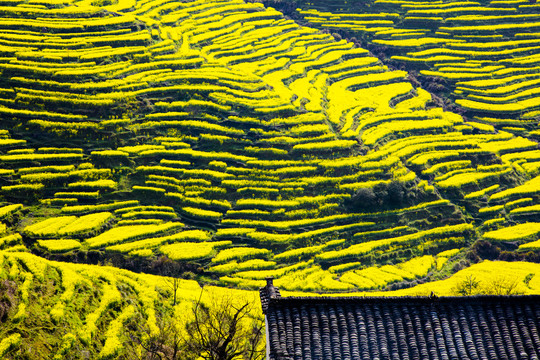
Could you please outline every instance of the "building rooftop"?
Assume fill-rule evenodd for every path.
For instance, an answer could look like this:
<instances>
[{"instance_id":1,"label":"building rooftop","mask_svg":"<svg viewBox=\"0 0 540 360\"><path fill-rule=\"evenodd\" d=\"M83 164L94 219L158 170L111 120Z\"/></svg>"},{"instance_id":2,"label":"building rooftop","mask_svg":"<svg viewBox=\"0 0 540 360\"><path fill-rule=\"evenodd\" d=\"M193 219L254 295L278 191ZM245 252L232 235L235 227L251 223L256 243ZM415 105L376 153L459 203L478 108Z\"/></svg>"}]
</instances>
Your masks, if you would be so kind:
<instances>
[{"instance_id":1,"label":"building rooftop","mask_svg":"<svg viewBox=\"0 0 540 360\"><path fill-rule=\"evenodd\" d=\"M267 341L269 360L331 359L335 360L358 359L380 360L387 359L540 359L540 296L413 297L282 297L275 294L267 297L267 306L263 310L267 317ZM261 293L268 296L271 280Z\"/></svg>"}]
</instances>

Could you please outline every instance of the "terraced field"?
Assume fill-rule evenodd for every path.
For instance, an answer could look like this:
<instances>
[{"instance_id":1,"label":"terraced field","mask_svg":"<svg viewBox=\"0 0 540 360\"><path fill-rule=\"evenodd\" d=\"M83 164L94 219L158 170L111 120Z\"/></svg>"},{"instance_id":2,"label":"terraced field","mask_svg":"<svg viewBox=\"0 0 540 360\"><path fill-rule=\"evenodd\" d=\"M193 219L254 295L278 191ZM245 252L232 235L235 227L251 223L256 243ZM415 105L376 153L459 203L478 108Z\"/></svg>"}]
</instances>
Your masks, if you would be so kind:
<instances>
[{"instance_id":1,"label":"terraced field","mask_svg":"<svg viewBox=\"0 0 540 360\"><path fill-rule=\"evenodd\" d=\"M539 102L537 80L540 36L538 30L540 25L537 4L526 1L439 1L435 2L375 0L369 6L351 5L338 1L332 6L303 4L298 13L304 20L317 27L347 32L370 44L370 48L398 67L405 66L419 77L429 91L440 92L454 101L468 117L482 123L520 135L533 131L532 136L536 136L535 127L538 116Z\"/></svg>"},{"instance_id":2,"label":"terraced field","mask_svg":"<svg viewBox=\"0 0 540 360\"><path fill-rule=\"evenodd\" d=\"M240 304L244 301L255 301L255 294L245 291L206 287L203 293L200 286L194 280L180 280L181 290L174 303L170 279L152 275L138 274L112 267L54 262L23 252L8 253L0 252L0 266L3 276L1 287L3 295L0 315L6 319L8 312L13 314L7 323L3 319L0 342L0 355L3 359L18 358L49 359L79 359L84 356L93 359L132 359L142 355L133 338L144 333L146 337L162 336L169 327L173 326L181 329L188 319L189 310L194 302L210 305L216 297L231 297ZM15 288L19 292L18 296L12 292ZM258 316L258 311L253 310L253 316Z\"/></svg>"},{"instance_id":3,"label":"terraced field","mask_svg":"<svg viewBox=\"0 0 540 360\"><path fill-rule=\"evenodd\" d=\"M12 252L29 251L48 257L81 262L132 260L149 263L166 257L193 270L201 281L249 290L263 286L265 277L274 276L280 289L296 291L341 292L395 289L442 278L489 255L470 249L475 241L485 239L509 251L505 256L520 259L538 257L540 158L536 134L535 55L534 8L516 3L453 3L377 2L359 14L303 8L297 14L314 26L354 34L370 47L383 45L395 64L421 68L420 77L441 79L442 88L453 91L466 116L451 111L416 80L415 73L388 67L369 51L350 42L288 20L278 10L240 1L121 1L104 4L89 1L49 3L30 0L2 6L0 113L2 117L0 138L2 248ZM483 36L495 32L501 36L487 48ZM490 25L491 15L504 22L504 27Z\"/></svg>"}]
</instances>

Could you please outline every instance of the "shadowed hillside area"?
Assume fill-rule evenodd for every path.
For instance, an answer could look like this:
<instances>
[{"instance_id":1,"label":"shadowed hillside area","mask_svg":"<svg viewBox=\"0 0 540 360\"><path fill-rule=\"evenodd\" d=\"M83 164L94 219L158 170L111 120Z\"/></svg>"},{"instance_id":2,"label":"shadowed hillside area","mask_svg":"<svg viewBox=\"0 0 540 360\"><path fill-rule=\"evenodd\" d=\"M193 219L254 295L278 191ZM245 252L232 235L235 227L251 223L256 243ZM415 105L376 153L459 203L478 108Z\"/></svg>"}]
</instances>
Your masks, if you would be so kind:
<instances>
[{"instance_id":1,"label":"shadowed hillside area","mask_svg":"<svg viewBox=\"0 0 540 360\"><path fill-rule=\"evenodd\" d=\"M186 358L204 350L179 347L197 312L220 307L211 299L223 296L239 306L250 303L243 320L248 327L262 318L256 290L271 276L283 294L429 295L522 294L540 293L540 199L540 71L540 5L526 0L460 1L369 0L363 1L306 1L33 0L4 0L0 5L0 356L16 359L69 358L76 353L88 358L152 358L150 348L168 358ZM139 333L162 336L164 347L152 347ZM261 343L250 346L259 352Z\"/></svg>"}]
</instances>

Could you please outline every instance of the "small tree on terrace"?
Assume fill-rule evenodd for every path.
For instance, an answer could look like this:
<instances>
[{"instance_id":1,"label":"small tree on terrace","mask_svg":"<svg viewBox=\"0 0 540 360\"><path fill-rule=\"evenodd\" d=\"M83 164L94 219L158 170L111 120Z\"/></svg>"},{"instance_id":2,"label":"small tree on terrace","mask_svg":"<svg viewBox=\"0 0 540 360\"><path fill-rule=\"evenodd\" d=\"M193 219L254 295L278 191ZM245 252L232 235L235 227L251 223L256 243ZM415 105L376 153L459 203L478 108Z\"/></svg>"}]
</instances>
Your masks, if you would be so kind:
<instances>
[{"instance_id":1,"label":"small tree on terrace","mask_svg":"<svg viewBox=\"0 0 540 360\"><path fill-rule=\"evenodd\" d=\"M465 296L469 296L473 295L478 294L480 289L479 288L480 282L476 277L472 275L469 275L459 283L457 285L453 292L457 293L458 295Z\"/></svg>"},{"instance_id":2,"label":"small tree on terrace","mask_svg":"<svg viewBox=\"0 0 540 360\"><path fill-rule=\"evenodd\" d=\"M483 284L475 276L471 274L456 285L456 287L452 289L455 294L463 296L480 295L520 295L523 293L519 288L519 283L517 279L505 277L495 277Z\"/></svg>"},{"instance_id":3,"label":"small tree on terrace","mask_svg":"<svg viewBox=\"0 0 540 360\"><path fill-rule=\"evenodd\" d=\"M177 298L178 290L180 289L181 281L180 279L176 277L171 277L173 278L166 278L165 282L172 292L173 294L173 304L172 304L174 307L177 303Z\"/></svg>"},{"instance_id":4,"label":"small tree on terrace","mask_svg":"<svg viewBox=\"0 0 540 360\"><path fill-rule=\"evenodd\" d=\"M518 288L519 282L515 279L508 278L502 277L497 277L492 280L486 287L486 293L494 295L521 295L522 293Z\"/></svg>"}]
</instances>

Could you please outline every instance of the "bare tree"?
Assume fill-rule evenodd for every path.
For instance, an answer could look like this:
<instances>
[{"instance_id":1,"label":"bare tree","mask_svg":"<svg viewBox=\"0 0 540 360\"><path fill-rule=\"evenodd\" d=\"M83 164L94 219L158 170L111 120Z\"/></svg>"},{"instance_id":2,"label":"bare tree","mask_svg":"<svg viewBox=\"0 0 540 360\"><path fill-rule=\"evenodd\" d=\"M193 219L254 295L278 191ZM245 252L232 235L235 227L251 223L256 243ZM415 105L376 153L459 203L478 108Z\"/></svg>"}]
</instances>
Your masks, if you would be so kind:
<instances>
[{"instance_id":1,"label":"bare tree","mask_svg":"<svg viewBox=\"0 0 540 360\"><path fill-rule=\"evenodd\" d=\"M262 346L264 324L260 318L254 318L250 316L251 305L248 301L238 302L231 297L226 297L218 300L214 299L210 304L204 304L199 300L194 307L194 319L187 324L187 345L191 352L197 354L205 360L230 360L237 359L256 360L263 359L264 353Z\"/></svg>"},{"instance_id":2,"label":"bare tree","mask_svg":"<svg viewBox=\"0 0 540 360\"><path fill-rule=\"evenodd\" d=\"M197 359L214 360L262 360L264 356L264 323L261 318L250 315L253 304L248 301L236 300L229 296L217 298L212 298L207 302L202 301L203 291L198 299L188 311L178 313L183 319L159 316L157 320L158 331L151 332L144 315L140 313L132 319L126 326L126 334L128 339L124 345L125 353L123 359L152 360L193 360Z\"/></svg>"},{"instance_id":3,"label":"bare tree","mask_svg":"<svg viewBox=\"0 0 540 360\"><path fill-rule=\"evenodd\" d=\"M183 360L192 359L186 351L184 340L181 335L182 333L180 326L172 319L165 320L161 318L158 324L158 333L152 333L142 316L138 316L133 318L126 326L127 334L129 339L125 345L125 359L150 360Z\"/></svg>"}]
</instances>

